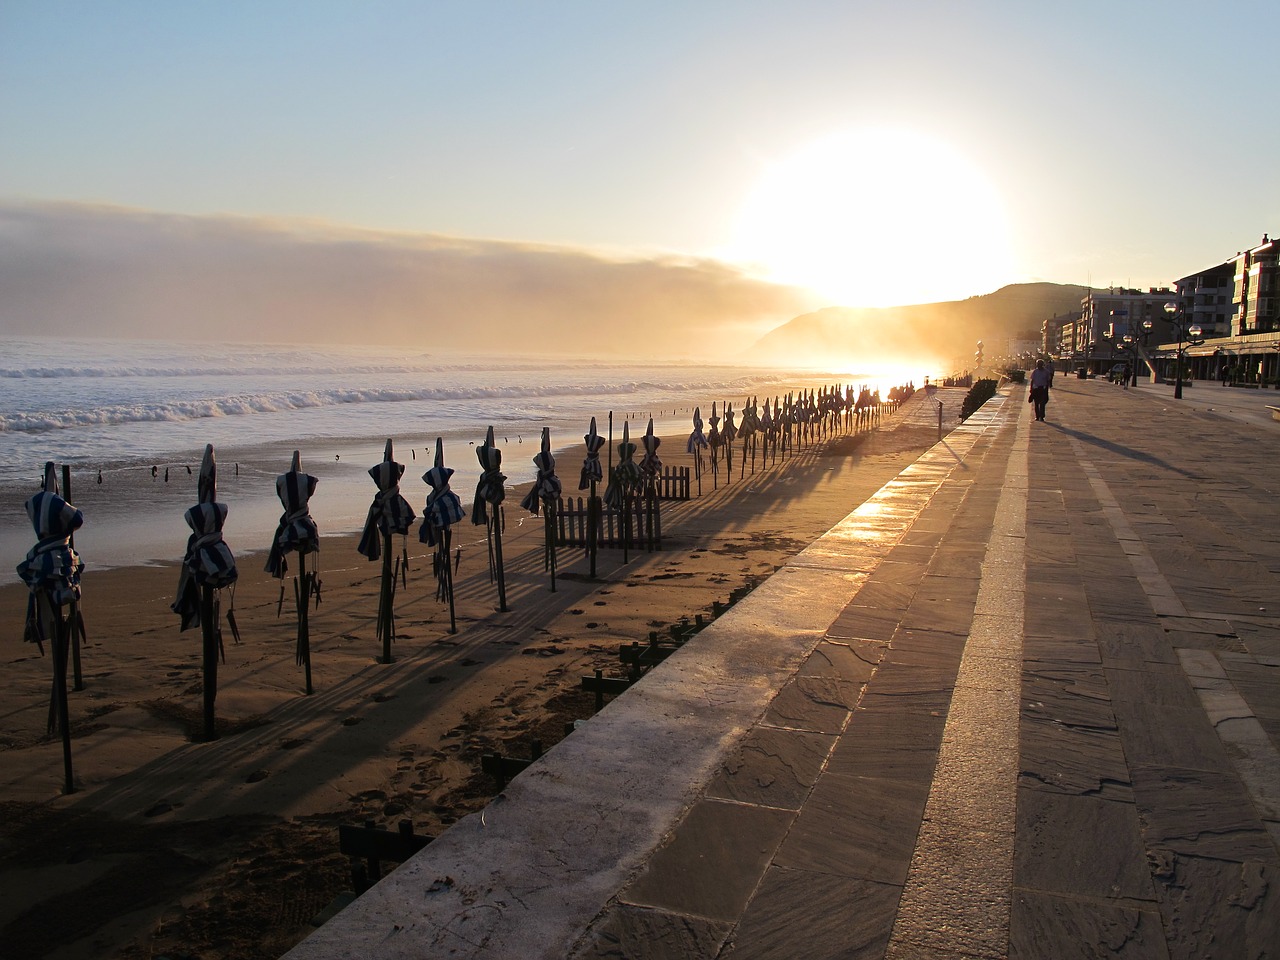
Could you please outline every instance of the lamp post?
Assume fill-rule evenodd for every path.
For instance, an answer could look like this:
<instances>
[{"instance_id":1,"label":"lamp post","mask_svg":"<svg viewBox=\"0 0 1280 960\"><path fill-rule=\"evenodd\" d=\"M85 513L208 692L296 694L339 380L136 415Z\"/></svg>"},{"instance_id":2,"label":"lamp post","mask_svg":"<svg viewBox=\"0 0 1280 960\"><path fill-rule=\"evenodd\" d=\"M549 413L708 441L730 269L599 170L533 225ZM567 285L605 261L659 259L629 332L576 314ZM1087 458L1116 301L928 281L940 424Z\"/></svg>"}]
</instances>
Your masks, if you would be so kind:
<instances>
[{"instance_id":1,"label":"lamp post","mask_svg":"<svg viewBox=\"0 0 1280 960\"><path fill-rule=\"evenodd\" d=\"M1125 340L1132 352L1133 358L1130 374L1130 385L1136 388L1138 377L1137 373L1139 340L1131 335L1126 335ZM1152 320L1143 320L1141 327L1142 331L1140 343L1144 351L1153 328Z\"/></svg>"},{"instance_id":2,"label":"lamp post","mask_svg":"<svg viewBox=\"0 0 1280 960\"><path fill-rule=\"evenodd\" d=\"M1193 323L1188 325L1185 313L1175 301L1164 304L1164 309L1176 331L1177 343L1174 399L1182 399L1182 371L1184 343L1188 346L1204 344L1203 331L1199 324Z\"/></svg>"}]
</instances>

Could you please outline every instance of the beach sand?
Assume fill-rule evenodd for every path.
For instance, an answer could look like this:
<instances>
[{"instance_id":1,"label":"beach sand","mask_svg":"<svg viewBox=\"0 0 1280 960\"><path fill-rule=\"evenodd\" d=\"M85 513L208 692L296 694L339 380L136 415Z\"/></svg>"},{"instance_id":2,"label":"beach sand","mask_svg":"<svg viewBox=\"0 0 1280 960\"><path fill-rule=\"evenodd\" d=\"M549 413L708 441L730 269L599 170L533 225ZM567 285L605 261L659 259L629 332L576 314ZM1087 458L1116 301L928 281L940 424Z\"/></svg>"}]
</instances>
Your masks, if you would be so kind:
<instances>
[{"instance_id":1,"label":"beach sand","mask_svg":"<svg viewBox=\"0 0 1280 960\"><path fill-rule=\"evenodd\" d=\"M501 612L487 570L484 531L466 520L454 530L463 554L456 587L458 632L450 635L448 609L436 601L427 548L410 532L408 586L397 594L396 663L376 663L375 619L381 566L358 555L355 536L325 537L319 556L324 600L311 616L314 695L304 696L302 669L295 664L292 593L278 618L279 584L262 571L264 554L241 554L234 606L244 642L235 645L228 632L217 697L220 739L197 743L201 703L200 631L181 632L170 608L178 578L176 565L86 571L84 606L90 641L83 655L84 690L70 694L76 793L63 796L60 740L46 736L51 660L19 640L27 595L23 586L0 587L0 610L10 641L0 672L6 695L0 728L0 956L63 958L275 958L307 934L313 917L351 884L349 860L338 852L337 825L371 820L392 830L404 818L428 836L487 803L497 785L479 769L482 753L528 756L534 739L547 750L565 734L566 723L591 716L595 697L579 689L582 675L623 676L617 648L728 601L732 591L758 583L851 511L937 440L937 399L943 401L947 428L955 425L964 389L916 395L875 430L826 440L740 480L737 449L732 482L703 477L703 496L662 505L663 545L657 552L601 550L593 581L581 549L561 549L556 593L542 567L542 521L519 508L524 488L507 493L505 547L508 612ZM557 461L566 492L575 494L582 453L570 451ZM684 436L665 438L659 453L666 465L688 464Z\"/></svg>"}]
</instances>

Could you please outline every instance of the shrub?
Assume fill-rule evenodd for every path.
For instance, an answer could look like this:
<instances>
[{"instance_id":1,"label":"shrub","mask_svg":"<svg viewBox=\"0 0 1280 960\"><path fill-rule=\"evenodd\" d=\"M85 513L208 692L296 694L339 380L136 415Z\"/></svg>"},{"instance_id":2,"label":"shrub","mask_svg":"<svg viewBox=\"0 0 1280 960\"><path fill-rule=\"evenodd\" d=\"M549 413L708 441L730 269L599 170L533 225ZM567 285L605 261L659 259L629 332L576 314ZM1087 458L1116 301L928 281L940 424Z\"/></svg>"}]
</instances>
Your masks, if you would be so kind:
<instances>
[{"instance_id":1,"label":"shrub","mask_svg":"<svg viewBox=\"0 0 1280 960\"><path fill-rule=\"evenodd\" d=\"M1006 372L1006 374L1009 380L1014 383L1020 384L1025 382L1026 372L1022 369L1011 369Z\"/></svg>"},{"instance_id":2,"label":"shrub","mask_svg":"<svg viewBox=\"0 0 1280 960\"><path fill-rule=\"evenodd\" d=\"M977 381L969 390L963 402L960 415L961 421L965 420L988 400L995 395L997 388L997 381L990 379L983 379Z\"/></svg>"}]
</instances>

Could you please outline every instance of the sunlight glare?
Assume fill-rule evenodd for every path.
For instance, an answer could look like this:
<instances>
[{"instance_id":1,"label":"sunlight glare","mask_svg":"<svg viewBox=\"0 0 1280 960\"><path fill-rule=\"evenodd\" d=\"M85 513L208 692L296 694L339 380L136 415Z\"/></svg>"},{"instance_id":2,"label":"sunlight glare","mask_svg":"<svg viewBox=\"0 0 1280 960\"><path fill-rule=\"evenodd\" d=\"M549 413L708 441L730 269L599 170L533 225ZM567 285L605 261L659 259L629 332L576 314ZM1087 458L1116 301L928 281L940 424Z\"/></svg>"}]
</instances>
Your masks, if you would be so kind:
<instances>
[{"instance_id":1,"label":"sunlight glare","mask_svg":"<svg viewBox=\"0 0 1280 960\"><path fill-rule=\"evenodd\" d=\"M874 129L830 135L768 165L741 209L728 257L773 281L806 287L842 306L884 306L958 299L989 292L1013 280L1012 259L1003 205L992 184L960 154L942 142L905 130Z\"/></svg>"}]
</instances>

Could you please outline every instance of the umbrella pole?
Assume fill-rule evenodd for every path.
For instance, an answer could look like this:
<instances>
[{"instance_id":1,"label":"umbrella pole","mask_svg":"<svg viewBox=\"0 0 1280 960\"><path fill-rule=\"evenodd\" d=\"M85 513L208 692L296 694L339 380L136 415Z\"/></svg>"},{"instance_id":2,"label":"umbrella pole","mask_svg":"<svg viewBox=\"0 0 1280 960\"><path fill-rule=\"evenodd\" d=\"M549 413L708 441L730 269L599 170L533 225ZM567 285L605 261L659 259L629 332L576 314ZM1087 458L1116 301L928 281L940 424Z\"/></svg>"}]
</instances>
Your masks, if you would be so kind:
<instances>
[{"instance_id":1,"label":"umbrella pole","mask_svg":"<svg viewBox=\"0 0 1280 960\"><path fill-rule=\"evenodd\" d=\"M216 739L215 708L217 685L219 644L215 619L214 587L203 585L200 589L200 613L203 647L203 740L210 741Z\"/></svg>"},{"instance_id":2,"label":"umbrella pole","mask_svg":"<svg viewBox=\"0 0 1280 960\"><path fill-rule=\"evenodd\" d=\"M592 579L596 578L597 549L599 536L600 516L600 504L597 494L597 481L593 478L590 482L590 488L588 502L587 527L587 550L589 561L589 572Z\"/></svg>"},{"instance_id":3,"label":"umbrella pole","mask_svg":"<svg viewBox=\"0 0 1280 960\"><path fill-rule=\"evenodd\" d=\"M555 545L555 508L550 501L545 501L544 506L544 523L546 546L546 560L549 568L551 581L551 592L556 592L556 583L557 561Z\"/></svg>"},{"instance_id":4,"label":"umbrella pole","mask_svg":"<svg viewBox=\"0 0 1280 960\"><path fill-rule=\"evenodd\" d=\"M313 574L307 573L305 555L299 551L300 575L299 573L300 589L297 599L298 625L298 655L304 667L306 695L313 695L310 648L309 647L309 604Z\"/></svg>"},{"instance_id":5,"label":"umbrella pole","mask_svg":"<svg viewBox=\"0 0 1280 960\"><path fill-rule=\"evenodd\" d=\"M505 585L505 578L501 536L502 518L502 507L499 505L494 508L492 522L494 557L496 572L500 611L504 612L508 610ZM452 584L450 590L450 601L452 610Z\"/></svg>"},{"instance_id":6,"label":"umbrella pole","mask_svg":"<svg viewBox=\"0 0 1280 960\"><path fill-rule=\"evenodd\" d=\"M53 686L56 716L61 734L64 771L64 794L75 793L72 763L68 701L66 679L67 624L46 592L42 590L36 596L45 635L51 641L54 675Z\"/></svg>"},{"instance_id":7,"label":"umbrella pole","mask_svg":"<svg viewBox=\"0 0 1280 960\"><path fill-rule=\"evenodd\" d=\"M392 534L386 532L383 536L383 564L377 630L382 642L382 654L377 661L384 664L394 663L394 658L391 651L393 614L392 608L393 602Z\"/></svg>"},{"instance_id":8,"label":"umbrella pole","mask_svg":"<svg viewBox=\"0 0 1280 960\"><path fill-rule=\"evenodd\" d=\"M442 534L442 543L443 551L442 562L445 590L449 606L450 620L450 634L457 634L454 595L453 575L451 563L451 529L446 527Z\"/></svg>"},{"instance_id":9,"label":"umbrella pole","mask_svg":"<svg viewBox=\"0 0 1280 960\"><path fill-rule=\"evenodd\" d=\"M84 689L81 660L81 618L78 599L71 599L68 620L73 682L73 690L80 691ZM68 464L62 464L62 480L64 499L72 502L71 483L71 472ZM69 545L74 550L74 532L69 535Z\"/></svg>"}]
</instances>

